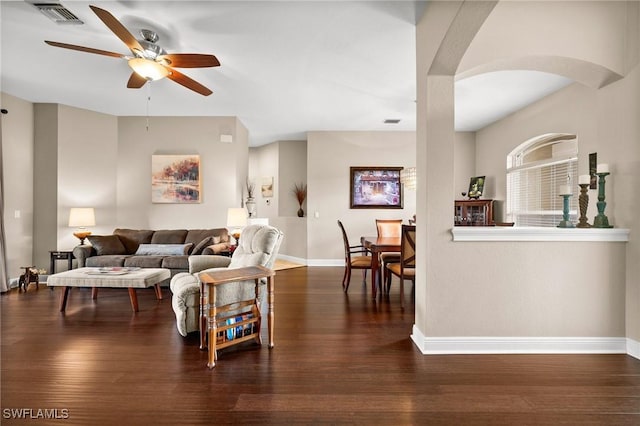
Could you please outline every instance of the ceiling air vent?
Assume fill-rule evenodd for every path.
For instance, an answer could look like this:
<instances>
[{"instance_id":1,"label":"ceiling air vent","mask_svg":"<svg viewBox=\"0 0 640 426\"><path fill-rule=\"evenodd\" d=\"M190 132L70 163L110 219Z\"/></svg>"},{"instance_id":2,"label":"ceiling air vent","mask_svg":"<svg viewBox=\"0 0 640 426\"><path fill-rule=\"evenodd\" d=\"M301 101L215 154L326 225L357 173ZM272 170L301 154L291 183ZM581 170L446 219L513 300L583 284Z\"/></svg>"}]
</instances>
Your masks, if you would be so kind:
<instances>
[{"instance_id":1,"label":"ceiling air vent","mask_svg":"<svg viewBox=\"0 0 640 426\"><path fill-rule=\"evenodd\" d=\"M58 3L30 3L39 10L46 16L53 21L59 24L84 24L77 16L62 5Z\"/></svg>"}]
</instances>

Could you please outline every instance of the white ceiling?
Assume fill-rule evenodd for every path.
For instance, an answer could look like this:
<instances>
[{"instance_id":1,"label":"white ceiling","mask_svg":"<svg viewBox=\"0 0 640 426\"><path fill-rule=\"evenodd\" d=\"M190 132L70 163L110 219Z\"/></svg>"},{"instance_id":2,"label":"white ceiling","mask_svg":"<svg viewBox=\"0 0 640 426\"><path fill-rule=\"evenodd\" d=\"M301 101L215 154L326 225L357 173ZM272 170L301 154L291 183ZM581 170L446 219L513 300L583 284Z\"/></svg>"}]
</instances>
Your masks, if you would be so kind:
<instances>
[{"instance_id":1,"label":"white ceiling","mask_svg":"<svg viewBox=\"0 0 640 426\"><path fill-rule=\"evenodd\" d=\"M85 25L62 25L54 23L26 1L1 1L1 88L4 92L32 102L59 103L120 116L237 116L249 130L251 147L279 140L306 139L306 132L316 130L416 130L415 23L425 3L412 1L238 1L230 2L208 1L64 1L64 5L83 21ZM125 60L47 46L44 39L126 54L130 51L89 8L89 3L108 10L136 37L140 28L152 29L161 35L158 43L170 53L208 53L216 55L222 65L217 68L179 70L213 90L212 96L204 97L167 79L151 83L138 90L125 88L131 71ZM567 79L546 73L511 71L479 75L456 82L456 130L475 131L570 83ZM401 119L398 125L383 124L384 119Z\"/></svg>"}]
</instances>

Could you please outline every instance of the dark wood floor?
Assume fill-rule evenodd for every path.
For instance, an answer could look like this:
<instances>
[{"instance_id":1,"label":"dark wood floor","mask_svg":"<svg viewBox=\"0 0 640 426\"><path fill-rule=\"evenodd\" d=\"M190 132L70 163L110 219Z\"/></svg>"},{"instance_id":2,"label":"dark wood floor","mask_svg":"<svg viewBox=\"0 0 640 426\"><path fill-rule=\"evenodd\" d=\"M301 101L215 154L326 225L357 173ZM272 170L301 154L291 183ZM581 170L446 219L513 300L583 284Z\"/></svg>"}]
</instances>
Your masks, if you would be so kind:
<instances>
[{"instance_id":1,"label":"dark wood floor","mask_svg":"<svg viewBox=\"0 0 640 426\"><path fill-rule=\"evenodd\" d=\"M640 361L626 355L531 355L423 356L409 339L415 315L407 293L407 312L400 311L397 282L389 299L373 303L356 272L348 296L341 291L342 268L301 268L278 272L276 281L275 326L275 349L249 343L222 351L215 370L206 369L206 353L199 350L197 334L184 339L176 331L169 290L164 288L165 300L156 301L153 290L138 290L140 313L131 313L127 290L104 289L94 303L88 290L72 290L66 314L58 313L58 291L31 285L27 293L9 292L1 297L1 424L129 425L266 424L400 424L463 425L640 425ZM10 418L19 412L31 417L45 416L44 409L66 419L44 420Z\"/></svg>"}]
</instances>

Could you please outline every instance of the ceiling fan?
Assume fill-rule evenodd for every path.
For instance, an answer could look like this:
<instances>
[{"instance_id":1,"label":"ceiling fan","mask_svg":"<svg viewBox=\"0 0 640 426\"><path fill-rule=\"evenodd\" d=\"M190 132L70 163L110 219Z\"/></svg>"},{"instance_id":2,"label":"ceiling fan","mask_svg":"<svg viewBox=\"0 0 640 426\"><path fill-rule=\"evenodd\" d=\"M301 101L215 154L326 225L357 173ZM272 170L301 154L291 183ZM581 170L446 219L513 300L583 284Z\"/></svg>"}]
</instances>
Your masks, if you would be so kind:
<instances>
[{"instance_id":1,"label":"ceiling fan","mask_svg":"<svg viewBox=\"0 0 640 426\"><path fill-rule=\"evenodd\" d=\"M204 54L178 53L171 54L155 43L158 39L158 35L150 30L141 30L142 40L138 40L109 12L95 6L89 6L111 31L127 45L133 56L125 55L113 52L76 45L45 40L46 43L52 46L96 54L125 59L133 70L126 87L135 89L143 87L147 81L161 79L166 77L183 86L205 96L211 95L212 91L198 82L177 71L173 68L196 68L221 66L218 60L214 55Z\"/></svg>"}]
</instances>

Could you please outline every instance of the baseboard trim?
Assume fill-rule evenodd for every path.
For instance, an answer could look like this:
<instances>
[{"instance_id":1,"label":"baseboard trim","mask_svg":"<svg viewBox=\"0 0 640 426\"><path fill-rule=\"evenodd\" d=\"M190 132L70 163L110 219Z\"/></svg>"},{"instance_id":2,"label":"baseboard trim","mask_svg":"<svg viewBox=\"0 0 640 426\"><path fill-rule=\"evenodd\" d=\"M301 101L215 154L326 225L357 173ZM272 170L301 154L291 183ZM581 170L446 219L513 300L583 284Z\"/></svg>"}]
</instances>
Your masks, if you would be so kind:
<instances>
[{"instance_id":1,"label":"baseboard trim","mask_svg":"<svg viewBox=\"0 0 640 426\"><path fill-rule=\"evenodd\" d=\"M634 356L630 350L630 340L623 337L463 337L425 337L414 324L411 338L424 355L447 354L628 354ZM640 345L636 349L640 349Z\"/></svg>"},{"instance_id":2,"label":"baseboard trim","mask_svg":"<svg viewBox=\"0 0 640 426\"><path fill-rule=\"evenodd\" d=\"M307 266L311 266L332 267L344 267L345 264L344 259L308 259L307 262Z\"/></svg>"},{"instance_id":3,"label":"baseboard trim","mask_svg":"<svg viewBox=\"0 0 640 426\"><path fill-rule=\"evenodd\" d=\"M279 259L295 263L304 265L308 265L307 260L307 259L292 256L279 254L277 257Z\"/></svg>"},{"instance_id":4,"label":"baseboard trim","mask_svg":"<svg viewBox=\"0 0 640 426\"><path fill-rule=\"evenodd\" d=\"M629 338L627 338L627 354L631 356L640 360L640 342Z\"/></svg>"}]
</instances>

